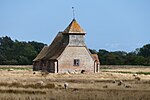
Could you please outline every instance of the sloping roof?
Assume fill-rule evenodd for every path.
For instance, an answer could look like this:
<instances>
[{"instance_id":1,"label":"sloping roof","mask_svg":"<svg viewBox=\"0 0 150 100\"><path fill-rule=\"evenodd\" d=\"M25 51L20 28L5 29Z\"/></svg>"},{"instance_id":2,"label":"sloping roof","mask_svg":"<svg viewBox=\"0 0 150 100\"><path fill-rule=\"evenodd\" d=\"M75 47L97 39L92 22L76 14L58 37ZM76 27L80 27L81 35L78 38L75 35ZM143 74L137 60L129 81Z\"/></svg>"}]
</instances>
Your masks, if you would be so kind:
<instances>
[{"instance_id":1,"label":"sloping roof","mask_svg":"<svg viewBox=\"0 0 150 100\"><path fill-rule=\"evenodd\" d=\"M70 24L69 25L63 32L63 33L68 34L66 33L70 34L74 34L72 33L79 34L85 34L86 33L80 26L74 18Z\"/></svg>"},{"instance_id":2,"label":"sloping roof","mask_svg":"<svg viewBox=\"0 0 150 100\"><path fill-rule=\"evenodd\" d=\"M63 34L85 34L84 30L82 29L75 19L73 19L71 23L69 25L63 32L59 32L51 44L52 45L47 46L49 47L44 47L38 55L33 61L46 60L54 60L58 59L58 58L62 53L67 46L68 44L68 42L64 43L63 41L66 41Z\"/></svg>"},{"instance_id":3,"label":"sloping roof","mask_svg":"<svg viewBox=\"0 0 150 100\"><path fill-rule=\"evenodd\" d=\"M99 64L100 64L100 62L97 54L91 54L94 60Z\"/></svg>"},{"instance_id":4,"label":"sloping roof","mask_svg":"<svg viewBox=\"0 0 150 100\"><path fill-rule=\"evenodd\" d=\"M37 56L33 61L37 61L42 59L45 55L48 49L48 46L44 46L43 48Z\"/></svg>"},{"instance_id":5,"label":"sloping roof","mask_svg":"<svg viewBox=\"0 0 150 100\"><path fill-rule=\"evenodd\" d=\"M63 42L63 36L61 32L59 32L51 44L48 48L48 49L43 59L50 60L56 60L61 54L68 44L63 44L62 40Z\"/></svg>"}]
</instances>

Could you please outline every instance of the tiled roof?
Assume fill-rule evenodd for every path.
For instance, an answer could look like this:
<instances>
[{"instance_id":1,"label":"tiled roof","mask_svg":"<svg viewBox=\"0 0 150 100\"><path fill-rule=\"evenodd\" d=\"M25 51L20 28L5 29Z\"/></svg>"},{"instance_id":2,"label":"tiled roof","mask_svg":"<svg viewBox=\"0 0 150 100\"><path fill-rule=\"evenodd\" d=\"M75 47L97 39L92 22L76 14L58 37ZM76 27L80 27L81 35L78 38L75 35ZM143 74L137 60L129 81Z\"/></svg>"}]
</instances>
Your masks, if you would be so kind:
<instances>
[{"instance_id":1,"label":"tiled roof","mask_svg":"<svg viewBox=\"0 0 150 100\"><path fill-rule=\"evenodd\" d=\"M43 49L41 51L33 61L46 60L56 60L61 54L65 48L66 48L67 44L62 44L63 42L62 43L63 36L61 32L59 32L53 41L50 46L43 47Z\"/></svg>"},{"instance_id":2,"label":"tiled roof","mask_svg":"<svg viewBox=\"0 0 150 100\"><path fill-rule=\"evenodd\" d=\"M65 48L66 48L67 44L63 44L62 40L63 42L63 36L61 32L59 32L51 44L48 48L48 49L44 57L43 58L43 59L50 60L56 60L61 54Z\"/></svg>"},{"instance_id":3,"label":"tiled roof","mask_svg":"<svg viewBox=\"0 0 150 100\"><path fill-rule=\"evenodd\" d=\"M46 60L54 60L58 59L58 58L62 53L66 47L67 47L68 43L63 43L64 39L63 34L85 34L85 33L81 27L80 26L74 18L71 23L69 25L63 32L59 32L51 44L52 45L46 46L48 47L43 47L43 48L39 54L38 55L33 61Z\"/></svg>"},{"instance_id":4,"label":"tiled roof","mask_svg":"<svg viewBox=\"0 0 150 100\"><path fill-rule=\"evenodd\" d=\"M100 64L100 62L97 54L91 54L94 60L99 64Z\"/></svg>"},{"instance_id":5,"label":"tiled roof","mask_svg":"<svg viewBox=\"0 0 150 100\"><path fill-rule=\"evenodd\" d=\"M38 61L42 59L45 55L48 49L48 46L44 46L43 48L37 56L33 61Z\"/></svg>"},{"instance_id":6,"label":"tiled roof","mask_svg":"<svg viewBox=\"0 0 150 100\"><path fill-rule=\"evenodd\" d=\"M68 33L69 34L74 34L72 33L79 34L85 34L85 32L80 26L74 18L71 23L70 22L69 26L62 32L66 34Z\"/></svg>"}]
</instances>

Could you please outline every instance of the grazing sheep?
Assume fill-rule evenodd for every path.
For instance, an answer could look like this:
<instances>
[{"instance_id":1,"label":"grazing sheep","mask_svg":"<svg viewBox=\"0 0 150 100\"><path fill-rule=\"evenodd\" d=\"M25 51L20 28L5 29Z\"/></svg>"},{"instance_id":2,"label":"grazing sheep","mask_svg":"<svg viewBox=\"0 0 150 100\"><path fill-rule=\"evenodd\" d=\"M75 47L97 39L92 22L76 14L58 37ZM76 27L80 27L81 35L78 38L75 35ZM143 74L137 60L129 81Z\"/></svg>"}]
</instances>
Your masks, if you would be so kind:
<instances>
[{"instance_id":1,"label":"grazing sheep","mask_svg":"<svg viewBox=\"0 0 150 100\"><path fill-rule=\"evenodd\" d=\"M141 78L137 76L134 78L137 80L141 80Z\"/></svg>"},{"instance_id":2,"label":"grazing sheep","mask_svg":"<svg viewBox=\"0 0 150 100\"><path fill-rule=\"evenodd\" d=\"M137 74L133 74L133 76L137 76Z\"/></svg>"},{"instance_id":3,"label":"grazing sheep","mask_svg":"<svg viewBox=\"0 0 150 100\"><path fill-rule=\"evenodd\" d=\"M68 83L64 83L64 88L67 89L68 87Z\"/></svg>"},{"instance_id":4,"label":"grazing sheep","mask_svg":"<svg viewBox=\"0 0 150 100\"><path fill-rule=\"evenodd\" d=\"M108 88L107 84L106 86L103 86L103 88Z\"/></svg>"},{"instance_id":5,"label":"grazing sheep","mask_svg":"<svg viewBox=\"0 0 150 100\"><path fill-rule=\"evenodd\" d=\"M129 85L125 85L126 88L131 88L131 86Z\"/></svg>"},{"instance_id":6,"label":"grazing sheep","mask_svg":"<svg viewBox=\"0 0 150 100\"><path fill-rule=\"evenodd\" d=\"M15 70L11 68L9 69L7 70L9 71L13 71Z\"/></svg>"},{"instance_id":7,"label":"grazing sheep","mask_svg":"<svg viewBox=\"0 0 150 100\"><path fill-rule=\"evenodd\" d=\"M44 82L42 81L38 81L36 84L40 86L43 86L44 84Z\"/></svg>"},{"instance_id":8,"label":"grazing sheep","mask_svg":"<svg viewBox=\"0 0 150 100\"><path fill-rule=\"evenodd\" d=\"M118 84L119 86L123 84L123 81L121 80L120 79Z\"/></svg>"},{"instance_id":9,"label":"grazing sheep","mask_svg":"<svg viewBox=\"0 0 150 100\"><path fill-rule=\"evenodd\" d=\"M42 71L44 72L41 72L42 77L43 76L46 76L50 73L46 71Z\"/></svg>"},{"instance_id":10,"label":"grazing sheep","mask_svg":"<svg viewBox=\"0 0 150 100\"><path fill-rule=\"evenodd\" d=\"M116 83L116 81L114 79L112 83Z\"/></svg>"}]
</instances>

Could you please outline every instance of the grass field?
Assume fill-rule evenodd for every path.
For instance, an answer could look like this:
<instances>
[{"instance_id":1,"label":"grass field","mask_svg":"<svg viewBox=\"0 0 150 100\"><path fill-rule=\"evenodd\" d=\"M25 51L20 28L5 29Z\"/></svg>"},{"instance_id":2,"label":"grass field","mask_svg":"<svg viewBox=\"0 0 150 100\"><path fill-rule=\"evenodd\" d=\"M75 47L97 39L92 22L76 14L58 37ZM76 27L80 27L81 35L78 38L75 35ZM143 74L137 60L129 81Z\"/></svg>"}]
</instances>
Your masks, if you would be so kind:
<instances>
[{"instance_id":1,"label":"grass field","mask_svg":"<svg viewBox=\"0 0 150 100\"><path fill-rule=\"evenodd\" d=\"M1 65L0 68L0 100L150 100L150 66L145 67L143 66L102 66L100 72L98 73L72 74L64 73L59 74L55 74L39 72L33 72L32 70L32 66L5 66ZM64 83L66 82L69 84L68 89L64 89Z\"/></svg>"}]
</instances>

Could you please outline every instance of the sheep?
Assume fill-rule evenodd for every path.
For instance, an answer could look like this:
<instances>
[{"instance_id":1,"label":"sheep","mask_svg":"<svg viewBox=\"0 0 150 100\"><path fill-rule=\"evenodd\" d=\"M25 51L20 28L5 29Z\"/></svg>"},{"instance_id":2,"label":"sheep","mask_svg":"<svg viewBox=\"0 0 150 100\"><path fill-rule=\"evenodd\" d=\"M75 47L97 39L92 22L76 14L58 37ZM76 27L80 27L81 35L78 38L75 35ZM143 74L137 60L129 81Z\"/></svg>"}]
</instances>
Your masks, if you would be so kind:
<instances>
[{"instance_id":1,"label":"sheep","mask_svg":"<svg viewBox=\"0 0 150 100\"><path fill-rule=\"evenodd\" d=\"M126 88L131 88L131 86L129 85L125 85Z\"/></svg>"},{"instance_id":2,"label":"sheep","mask_svg":"<svg viewBox=\"0 0 150 100\"><path fill-rule=\"evenodd\" d=\"M15 70L11 68L9 69L7 70L9 71L13 71Z\"/></svg>"},{"instance_id":3,"label":"sheep","mask_svg":"<svg viewBox=\"0 0 150 100\"><path fill-rule=\"evenodd\" d=\"M114 81L113 79L112 83L116 83L115 79Z\"/></svg>"},{"instance_id":4,"label":"sheep","mask_svg":"<svg viewBox=\"0 0 150 100\"><path fill-rule=\"evenodd\" d=\"M137 76L134 78L137 80L141 80L141 78Z\"/></svg>"},{"instance_id":5,"label":"sheep","mask_svg":"<svg viewBox=\"0 0 150 100\"><path fill-rule=\"evenodd\" d=\"M43 86L44 84L44 82L42 81L38 81L36 84L40 86Z\"/></svg>"},{"instance_id":6,"label":"sheep","mask_svg":"<svg viewBox=\"0 0 150 100\"><path fill-rule=\"evenodd\" d=\"M106 85L104 86L102 87L104 88L108 88L108 86Z\"/></svg>"},{"instance_id":7,"label":"sheep","mask_svg":"<svg viewBox=\"0 0 150 100\"><path fill-rule=\"evenodd\" d=\"M46 71L42 71L41 74L41 75L46 77L46 76L50 73Z\"/></svg>"},{"instance_id":8,"label":"sheep","mask_svg":"<svg viewBox=\"0 0 150 100\"><path fill-rule=\"evenodd\" d=\"M121 81L120 79L118 85L122 85L123 83L122 79Z\"/></svg>"},{"instance_id":9,"label":"sheep","mask_svg":"<svg viewBox=\"0 0 150 100\"><path fill-rule=\"evenodd\" d=\"M64 88L67 89L68 87L68 83L65 82L64 84Z\"/></svg>"},{"instance_id":10,"label":"sheep","mask_svg":"<svg viewBox=\"0 0 150 100\"><path fill-rule=\"evenodd\" d=\"M133 74L133 76L137 76L137 74Z\"/></svg>"}]
</instances>

